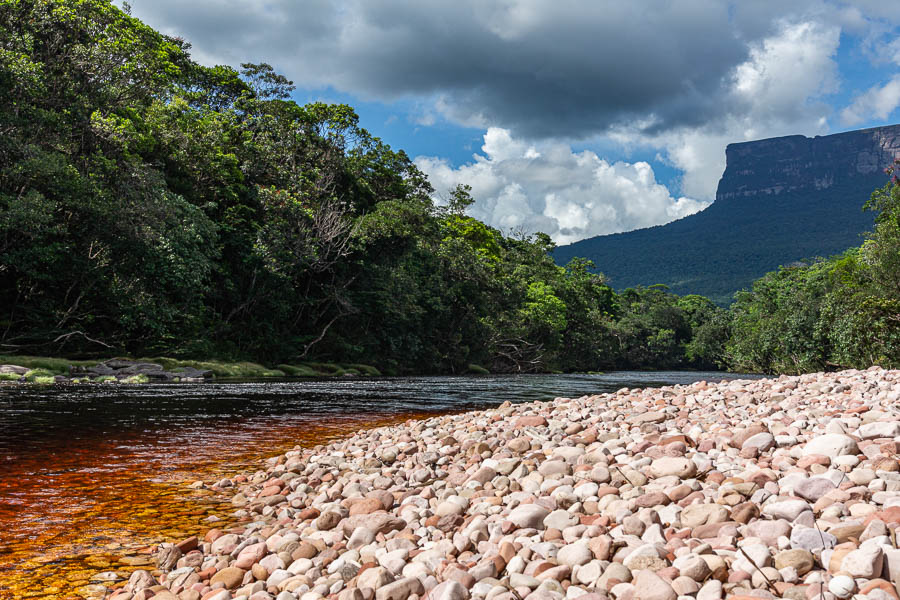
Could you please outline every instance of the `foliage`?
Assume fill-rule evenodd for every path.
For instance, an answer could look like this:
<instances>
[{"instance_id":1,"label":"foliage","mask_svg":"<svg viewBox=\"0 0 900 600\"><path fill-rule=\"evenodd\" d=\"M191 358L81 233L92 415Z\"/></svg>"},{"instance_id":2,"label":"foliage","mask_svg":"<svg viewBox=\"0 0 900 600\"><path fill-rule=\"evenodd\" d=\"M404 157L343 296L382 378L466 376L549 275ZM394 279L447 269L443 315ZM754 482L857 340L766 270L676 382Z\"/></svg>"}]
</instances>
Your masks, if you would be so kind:
<instances>
[{"instance_id":1,"label":"foliage","mask_svg":"<svg viewBox=\"0 0 900 600\"><path fill-rule=\"evenodd\" d=\"M589 238L559 248L553 254L562 265L576 256L587 257L597 264L617 291L636 286L663 283L678 295L700 294L725 307L732 305L736 291L750 288L753 282L778 265L787 265L811 257L837 254L861 242L861 233L873 227L873 214L858 210L871 190L884 182L880 174L845 173L836 169L833 185L823 188L810 184L805 189L785 190L778 194L761 193L741 198L719 199L703 211L663 225L626 232ZM755 187L766 188L775 184L767 180L769 169L761 169Z\"/></svg>"},{"instance_id":2,"label":"foliage","mask_svg":"<svg viewBox=\"0 0 900 600\"><path fill-rule=\"evenodd\" d=\"M301 106L290 100L293 84L266 64L206 67L191 61L187 42L158 33L106 0L0 0L0 307L0 350L13 355L54 354L88 358L114 355L153 356L168 369L187 365L223 376L393 374L412 372L520 372L641 367L711 367L720 360L728 327L721 310L700 298L681 299L661 288L636 288L617 295L589 262L577 259L562 268L550 258L555 245L545 234L509 237L466 214L473 201L470 187L459 185L449 191L446 203L434 204L432 186L404 152L394 150L363 128L351 106L317 103ZM215 361L190 361L190 357L215 356Z\"/></svg>"},{"instance_id":3,"label":"foliage","mask_svg":"<svg viewBox=\"0 0 900 600\"><path fill-rule=\"evenodd\" d=\"M832 258L784 268L768 274L754 283L752 291L739 294L733 308L733 334L727 346L726 354L732 368L755 371L798 373L836 368L865 368L875 364L887 367L900 367L900 205L900 180L894 176L889 183L875 191L865 208L876 212L875 225L862 245ZM893 175L893 167L887 173Z\"/></svg>"}]
</instances>

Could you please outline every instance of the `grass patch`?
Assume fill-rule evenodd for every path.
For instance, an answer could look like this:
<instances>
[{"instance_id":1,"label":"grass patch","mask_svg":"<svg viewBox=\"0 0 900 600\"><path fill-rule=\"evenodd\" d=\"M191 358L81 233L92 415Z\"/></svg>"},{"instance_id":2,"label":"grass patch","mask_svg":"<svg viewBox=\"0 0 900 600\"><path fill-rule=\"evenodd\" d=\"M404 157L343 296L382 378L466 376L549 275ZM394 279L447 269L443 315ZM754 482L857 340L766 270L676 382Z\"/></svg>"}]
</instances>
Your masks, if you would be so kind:
<instances>
[{"instance_id":1,"label":"grass patch","mask_svg":"<svg viewBox=\"0 0 900 600\"><path fill-rule=\"evenodd\" d=\"M150 381L148 376L144 374L136 374L121 380L120 383L127 384L144 384Z\"/></svg>"},{"instance_id":2,"label":"grass patch","mask_svg":"<svg viewBox=\"0 0 900 600\"><path fill-rule=\"evenodd\" d=\"M204 361L175 359L167 357L156 357L147 359L139 359L160 364L166 371L175 371L180 368L191 367L200 370L211 370L216 377L225 377L244 378L284 376L286 372L276 369L271 369L257 363L249 362L229 362L212 360Z\"/></svg>"},{"instance_id":3,"label":"grass patch","mask_svg":"<svg viewBox=\"0 0 900 600\"><path fill-rule=\"evenodd\" d=\"M370 365L360 364L349 364L348 367L359 372L361 374L366 376L375 377L381 376L381 372L375 367Z\"/></svg>"},{"instance_id":4,"label":"grass patch","mask_svg":"<svg viewBox=\"0 0 900 600\"><path fill-rule=\"evenodd\" d=\"M306 365L298 365L278 364L277 369L284 371L287 375L297 377L318 377L322 375L322 373L318 372Z\"/></svg>"},{"instance_id":5,"label":"grass patch","mask_svg":"<svg viewBox=\"0 0 900 600\"><path fill-rule=\"evenodd\" d=\"M54 373L46 369L39 368L27 371L24 376L27 382L37 382L37 379L40 378L44 379L48 378L52 381L56 373Z\"/></svg>"},{"instance_id":6,"label":"grass patch","mask_svg":"<svg viewBox=\"0 0 900 600\"><path fill-rule=\"evenodd\" d=\"M479 365L473 363L468 365L468 373L473 374L485 375L489 375L491 373L487 369Z\"/></svg>"},{"instance_id":7,"label":"grass patch","mask_svg":"<svg viewBox=\"0 0 900 600\"><path fill-rule=\"evenodd\" d=\"M118 380L113 376L101 376L89 380L93 383L100 383L115 382Z\"/></svg>"},{"instance_id":8,"label":"grass patch","mask_svg":"<svg viewBox=\"0 0 900 600\"><path fill-rule=\"evenodd\" d=\"M93 366L101 362L97 360L74 360L59 358L12 355L0 355L0 364L9 364L21 366L34 370L41 369L53 374L60 374L64 375L68 374L70 366Z\"/></svg>"},{"instance_id":9,"label":"grass patch","mask_svg":"<svg viewBox=\"0 0 900 600\"><path fill-rule=\"evenodd\" d=\"M160 364L165 370L176 373L180 370L188 367L211 372L216 377L239 378L256 378L289 376L300 377L340 377L345 375L375 377L382 376L382 372L374 366L356 363L344 364L321 362L307 362L293 365L289 364L280 364L272 368L250 361L232 362L217 360L198 360L180 359L162 356L149 358L123 359ZM10 355L0 355L0 364L11 364L25 367L39 376L69 375L70 366L83 367L91 367L110 359L84 360L74 360L59 358ZM136 376L123 380L124 383L145 383L143 376ZM0 376L0 381L17 381L19 376L12 374ZM99 382L107 378L81 378L82 382L92 381Z\"/></svg>"},{"instance_id":10,"label":"grass patch","mask_svg":"<svg viewBox=\"0 0 900 600\"><path fill-rule=\"evenodd\" d=\"M345 370L341 366L335 363L308 362L302 364L312 369L323 375L330 375L332 376L344 374Z\"/></svg>"},{"instance_id":11,"label":"grass patch","mask_svg":"<svg viewBox=\"0 0 900 600\"><path fill-rule=\"evenodd\" d=\"M0 373L0 381L19 381L22 376L14 373Z\"/></svg>"}]
</instances>

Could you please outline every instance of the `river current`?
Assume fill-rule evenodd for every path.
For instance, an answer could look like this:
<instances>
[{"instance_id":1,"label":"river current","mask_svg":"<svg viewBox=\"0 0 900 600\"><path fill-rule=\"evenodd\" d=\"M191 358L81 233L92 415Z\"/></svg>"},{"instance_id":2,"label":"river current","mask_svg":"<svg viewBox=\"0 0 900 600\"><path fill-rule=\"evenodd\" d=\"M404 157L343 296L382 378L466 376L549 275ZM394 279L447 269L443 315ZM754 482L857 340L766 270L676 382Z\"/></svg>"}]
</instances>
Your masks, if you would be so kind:
<instances>
[{"instance_id":1,"label":"river current","mask_svg":"<svg viewBox=\"0 0 900 600\"><path fill-rule=\"evenodd\" d=\"M190 484L253 469L263 459L299 445L312 447L363 428L434 414L492 407L508 400L514 403L610 392L623 387L648 387L749 377L714 372L617 372L594 375L544 375L259 381L180 384L48 386L0 385L0 599L93 597L102 594L103 582L94 578L100 570L124 577L147 561L154 546L228 524L232 508L227 499Z\"/></svg>"}]
</instances>

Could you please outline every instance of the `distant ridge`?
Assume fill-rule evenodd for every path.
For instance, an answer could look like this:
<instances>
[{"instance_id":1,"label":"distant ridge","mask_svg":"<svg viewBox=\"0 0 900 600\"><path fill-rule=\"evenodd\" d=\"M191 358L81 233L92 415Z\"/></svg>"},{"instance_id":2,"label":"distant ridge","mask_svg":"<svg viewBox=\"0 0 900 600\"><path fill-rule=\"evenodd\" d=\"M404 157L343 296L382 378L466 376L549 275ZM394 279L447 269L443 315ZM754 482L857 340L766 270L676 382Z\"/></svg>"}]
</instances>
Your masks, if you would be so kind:
<instances>
[{"instance_id":1,"label":"distant ridge","mask_svg":"<svg viewBox=\"0 0 900 600\"><path fill-rule=\"evenodd\" d=\"M715 203L703 211L665 225L585 239L556 249L553 256L560 265L577 256L591 259L616 289L662 283L678 294L702 294L723 305L730 303L736 291L749 287L754 279L780 266L812 257L834 255L861 243L861 234L872 227L874 214L861 211L872 190L887 183L883 170L900 156L900 124L810 138L800 135L729 144L726 150L727 167L718 185Z\"/></svg>"}]
</instances>

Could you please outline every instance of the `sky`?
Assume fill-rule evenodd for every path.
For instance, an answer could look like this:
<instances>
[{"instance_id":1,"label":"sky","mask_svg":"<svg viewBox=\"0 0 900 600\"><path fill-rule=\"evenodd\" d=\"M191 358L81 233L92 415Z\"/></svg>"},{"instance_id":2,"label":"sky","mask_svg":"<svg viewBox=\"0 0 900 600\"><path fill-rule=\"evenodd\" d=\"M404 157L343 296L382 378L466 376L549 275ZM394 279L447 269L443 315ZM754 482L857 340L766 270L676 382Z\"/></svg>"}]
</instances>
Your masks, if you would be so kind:
<instances>
[{"instance_id":1,"label":"sky","mask_svg":"<svg viewBox=\"0 0 900 600\"><path fill-rule=\"evenodd\" d=\"M470 184L476 201L468 213L507 233L544 231L561 245L589 237L662 224L701 210L713 202L728 143L795 134L814 136L900 122L900 14L893 1L776 0L194 0L130 0L133 14L158 30L190 41L194 59L206 65L268 62L294 82L297 102L339 102L355 106L363 126L396 149L403 149L429 177L439 203L457 183Z\"/></svg>"}]
</instances>

